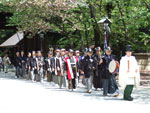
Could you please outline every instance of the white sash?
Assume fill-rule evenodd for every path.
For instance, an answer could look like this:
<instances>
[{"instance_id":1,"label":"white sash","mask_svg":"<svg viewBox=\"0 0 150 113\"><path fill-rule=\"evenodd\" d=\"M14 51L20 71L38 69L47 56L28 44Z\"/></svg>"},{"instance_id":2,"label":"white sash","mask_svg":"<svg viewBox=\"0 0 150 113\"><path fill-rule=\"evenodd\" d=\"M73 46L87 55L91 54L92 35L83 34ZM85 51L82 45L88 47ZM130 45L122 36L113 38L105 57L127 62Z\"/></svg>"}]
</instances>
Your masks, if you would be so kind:
<instances>
[{"instance_id":1,"label":"white sash","mask_svg":"<svg viewBox=\"0 0 150 113\"><path fill-rule=\"evenodd\" d=\"M55 58L55 75L57 75L57 71L56 62L56 56Z\"/></svg>"},{"instance_id":2,"label":"white sash","mask_svg":"<svg viewBox=\"0 0 150 113\"><path fill-rule=\"evenodd\" d=\"M71 76L72 79L74 79L73 71L71 67L70 59L67 59L69 69Z\"/></svg>"},{"instance_id":3,"label":"white sash","mask_svg":"<svg viewBox=\"0 0 150 113\"><path fill-rule=\"evenodd\" d=\"M48 58L49 70L51 72L52 72L50 59Z\"/></svg>"},{"instance_id":4,"label":"white sash","mask_svg":"<svg viewBox=\"0 0 150 113\"><path fill-rule=\"evenodd\" d=\"M71 76L72 79L74 79L74 76L73 71L71 66L70 59L67 59L69 69ZM73 55L73 58L76 66L76 59Z\"/></svg>"},{"instance_id":5,"label":"white sash","mask_svg":"<svg viewBox=\"0 0 150 113\"><path fill-rule=\"evenodd\" d=\"M59 57L60 66L61 70L61 75L63 76L64 75L64 71L63 67L62 63L63 65L62 57Z\"/></svg>"}]
</instances>

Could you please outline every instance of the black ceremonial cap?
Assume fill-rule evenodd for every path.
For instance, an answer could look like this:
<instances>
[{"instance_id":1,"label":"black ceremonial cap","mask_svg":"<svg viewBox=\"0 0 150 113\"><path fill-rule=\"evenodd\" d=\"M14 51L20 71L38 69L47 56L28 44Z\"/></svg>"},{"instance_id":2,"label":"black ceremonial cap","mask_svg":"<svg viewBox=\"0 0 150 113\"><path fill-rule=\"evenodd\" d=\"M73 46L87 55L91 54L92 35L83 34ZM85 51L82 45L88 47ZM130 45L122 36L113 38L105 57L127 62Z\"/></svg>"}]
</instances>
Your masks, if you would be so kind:
<instances>
[{"instance_id":1,"label":"black ceremonial cap","mask_svg":"<svg viewBox=\"0 0 150 113\"><path fill-rule=\"evenodd\" d=\"M126 47L126 51L132 51L132 49L131 45L127 45Z\"/></svg>"}]
</instances>

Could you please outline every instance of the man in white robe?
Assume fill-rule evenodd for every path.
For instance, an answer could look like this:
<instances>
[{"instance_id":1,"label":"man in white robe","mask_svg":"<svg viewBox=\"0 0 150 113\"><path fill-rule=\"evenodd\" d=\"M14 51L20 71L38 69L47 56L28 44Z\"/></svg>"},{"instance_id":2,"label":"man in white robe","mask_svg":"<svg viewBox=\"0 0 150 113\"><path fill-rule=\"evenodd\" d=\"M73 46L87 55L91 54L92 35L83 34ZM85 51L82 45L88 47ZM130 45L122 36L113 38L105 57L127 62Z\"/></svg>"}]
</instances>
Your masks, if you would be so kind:
<instances>
[{"instance_id":1,"label":"man in white robe","mask_svg":"<svg viewBox=\"0 0 150 113\"><path fill-rule=\"evenodd\" d=\"M120 62L119 77L119 83L121 87L125 88L124 91L124 100L132 101L134 99L131 96L133 89L134 85L137 88L139 86L140 82L140 76L139 67L136 60L134 56L130 56L132 55L132 50L131 45L127 45L126 50L126 55L122 57Z\"/></svg>"}]
</instances>

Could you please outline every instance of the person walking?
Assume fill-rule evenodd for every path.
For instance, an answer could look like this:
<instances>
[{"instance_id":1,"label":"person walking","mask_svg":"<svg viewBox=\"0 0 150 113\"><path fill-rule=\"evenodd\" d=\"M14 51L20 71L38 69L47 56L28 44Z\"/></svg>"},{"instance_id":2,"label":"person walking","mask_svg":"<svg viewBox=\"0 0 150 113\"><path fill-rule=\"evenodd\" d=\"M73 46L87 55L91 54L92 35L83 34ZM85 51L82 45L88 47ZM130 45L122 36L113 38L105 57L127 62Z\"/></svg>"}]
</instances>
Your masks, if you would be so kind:
<instances>
[{"instance_id":1,"label":"person walking","mask_svg":"<svg viewBox=\"0 0 150 113\"><path fill-rule=\"evenodd\" d=\"M52 82L53 80L53 74L55 70L54 68L55 66L54 65L54 61L53 54L50 50L48 53L48 58L47 58L45 63L47 74L47 80L48 82Z\"/></svg>"},{"instance_id":2,"label":"person walking","mask_svg":"<svg viewBox=\"0 0 150 113\"><path fill-rule=\"evenodd\" d=\"M96 49L95 47L96 53L94 56L94 60L96 61L96 68L94 72L93 84L96 91L98 88L102 88L102 64L103 62L101 53L101 49L102 48L98 47Z\"/></svg>"},{"instance_id":3,"label":"person walking","mask_svg":"<svg viewBox=\"0 0 150 113\"><path fill-rule=\"evenodd\" d=\"M77 84L76 84L77 70L77 62L78 62L76 57L72 54L75 52L71 49L69 49L69 56L65 58L65 73L67 74L68 82L68 89L71 91L73 91L73 89L76 89Z\"/></svg>"},{"instance_id":4,"label":"person walking","mask_svg":"<svg viewBox=\"0 0 150 113\"><path fill-rule=\"evenodd\" d=\"M1 56L0 57L0 73L3 67L3 60Z\"/></svg>"},{"instance_id":5,"label":"person walking","mask_svg":"<svg viewBox=\"0 0 150 113\"><path fill-rule=\"evenodd\" d=\"M19 52L16 52L15 65L16 70L16 74L17 78L21 77L21 60Z\"/></svg>"},{"instance_id":6,"label":"person walking","mask_svg":"<svg viewBox=\"0 0 150 113\"><path fill-rule=\"evenodd\" d=\"M6 54L3 59L4 65L5 74L6 73L8 73L8 67L10 63L11 65L11 62L8 56L8 54Z\"/></svg>"},{"instance_id":7,"label":"person walking","mask_svg":"<svg viewBox=\"0 0 150 113\"><path fill-rule=\"evenodd\" d=\"M119 91L115 77L115 74L109 72L109 65L112 60L115 60L114 56L112 55L112 51L110 47L107 47L105 50L105 54L102 59L103 59L102 68L102 80L103 90L103 94L104 96L108 96L108 94L110 94L114 97L117 97L119 95Z\"/></svg>"},{"instance_id":8,"label":"person walking","mask_svg":"<svg viewBox=\"0 0 150 113\"><path fill-rule=\"evenodd\" d=\"M120 86L124 88L124 94L123 99L129 101L133 101L133 97L131 95L134 87L134 85L137 89L140 84L140 74L139 67L137 61L133 55L132 57L132 49L131 45L127 45L126 48L126 55L121 58L120 62L119 77L119 82Z\"/></svg>"},{"instance_id":9,"label":"person walking","mask_svg":"<svg viewBox=\"0 0 150 113\"><path fill-rule=\"evenodd\" d=\"M87 56L85 56L85 58L83 60L83 65L82 63L83 67L81 72L83 72L81 73L85 75L85 79L87 87L87 93L92 93L92 89L93 83L94 72L96 68L96 63L93 56L93 51L90 47L89 49L88 47Z\"/></svg>"},{"instance_id":10,"label":"person walking","mask_svg":"<svg viewBox=\"0 0 150 113\"><path fill-rule=\"evenodd\" d=\"M26 57L23 50L22 52L21 50L21 56L20 54L21 62L21 69L22 71L21 76L24 78L26 78Z\"/></svg>"}]
</instances>

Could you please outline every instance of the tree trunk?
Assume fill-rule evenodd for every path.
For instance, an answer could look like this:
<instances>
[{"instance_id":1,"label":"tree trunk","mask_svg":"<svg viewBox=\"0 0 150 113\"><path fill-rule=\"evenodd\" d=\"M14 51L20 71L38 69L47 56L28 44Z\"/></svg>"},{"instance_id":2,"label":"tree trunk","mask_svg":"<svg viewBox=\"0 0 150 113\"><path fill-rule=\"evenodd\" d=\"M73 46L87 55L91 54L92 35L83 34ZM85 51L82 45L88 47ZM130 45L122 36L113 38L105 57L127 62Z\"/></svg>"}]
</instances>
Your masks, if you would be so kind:
<instances>
[{"instance_id":1,"label":"tree trunk","mask_svg":"<svg viewBox=\"0 0 150 113\"><path fill-rule=\"evenodd\" d=\"M86 24L84 24L85 32L86 44L87 47L89 47L88 39L88 35L87 28Z\"/></svg>"},{"instance_id":2,"label":"tree trunk","mask_svg":"<svg viewBox=\"0 0 150 113\"><path fill-rule=\"evenodd\" d=\"M83 50L84 48L84 44L82 36L80 30L79 31L79 36L81 40L81 48L79 49Z\"/></svg>"},{"instance_id":3,"label":"tree trunk","mask_svg":"<svg viewBox=\"0 0 150 113\"><path fill-rule=\"evenodd\" d=\"M90 3L90 0L88 0L89 3L90 13L92 20L93 18L92 22L94 31L94 35L95 47L101 46L100 45L100 30L95 16L95 11L93 10L95 10L94 6Z\"/></svg>"},{"instance_id":4,"label":"tree trunk","mask_svg":"<svg viewBox=\"0 0 150 113\"><path fill-rule=\"evenodd\" d=\"M148 9L149 11L150 7L146 1L144 0L143 0L144 4L145 4L147 9Z\"/></svg>"},{"instance_id":5,"label":"tree trunk","mask_svg":"<svg viewBox=\"0 0 150 113\"><path fill-rule=\"evenodd\" d=\"M124 36L126 40L128 40L127 31L126 23L125 22L123 12L119 2L117 1L116 0L118 7L121 17L122 22L124 29Z\"/></svg>"}]
</instances>

